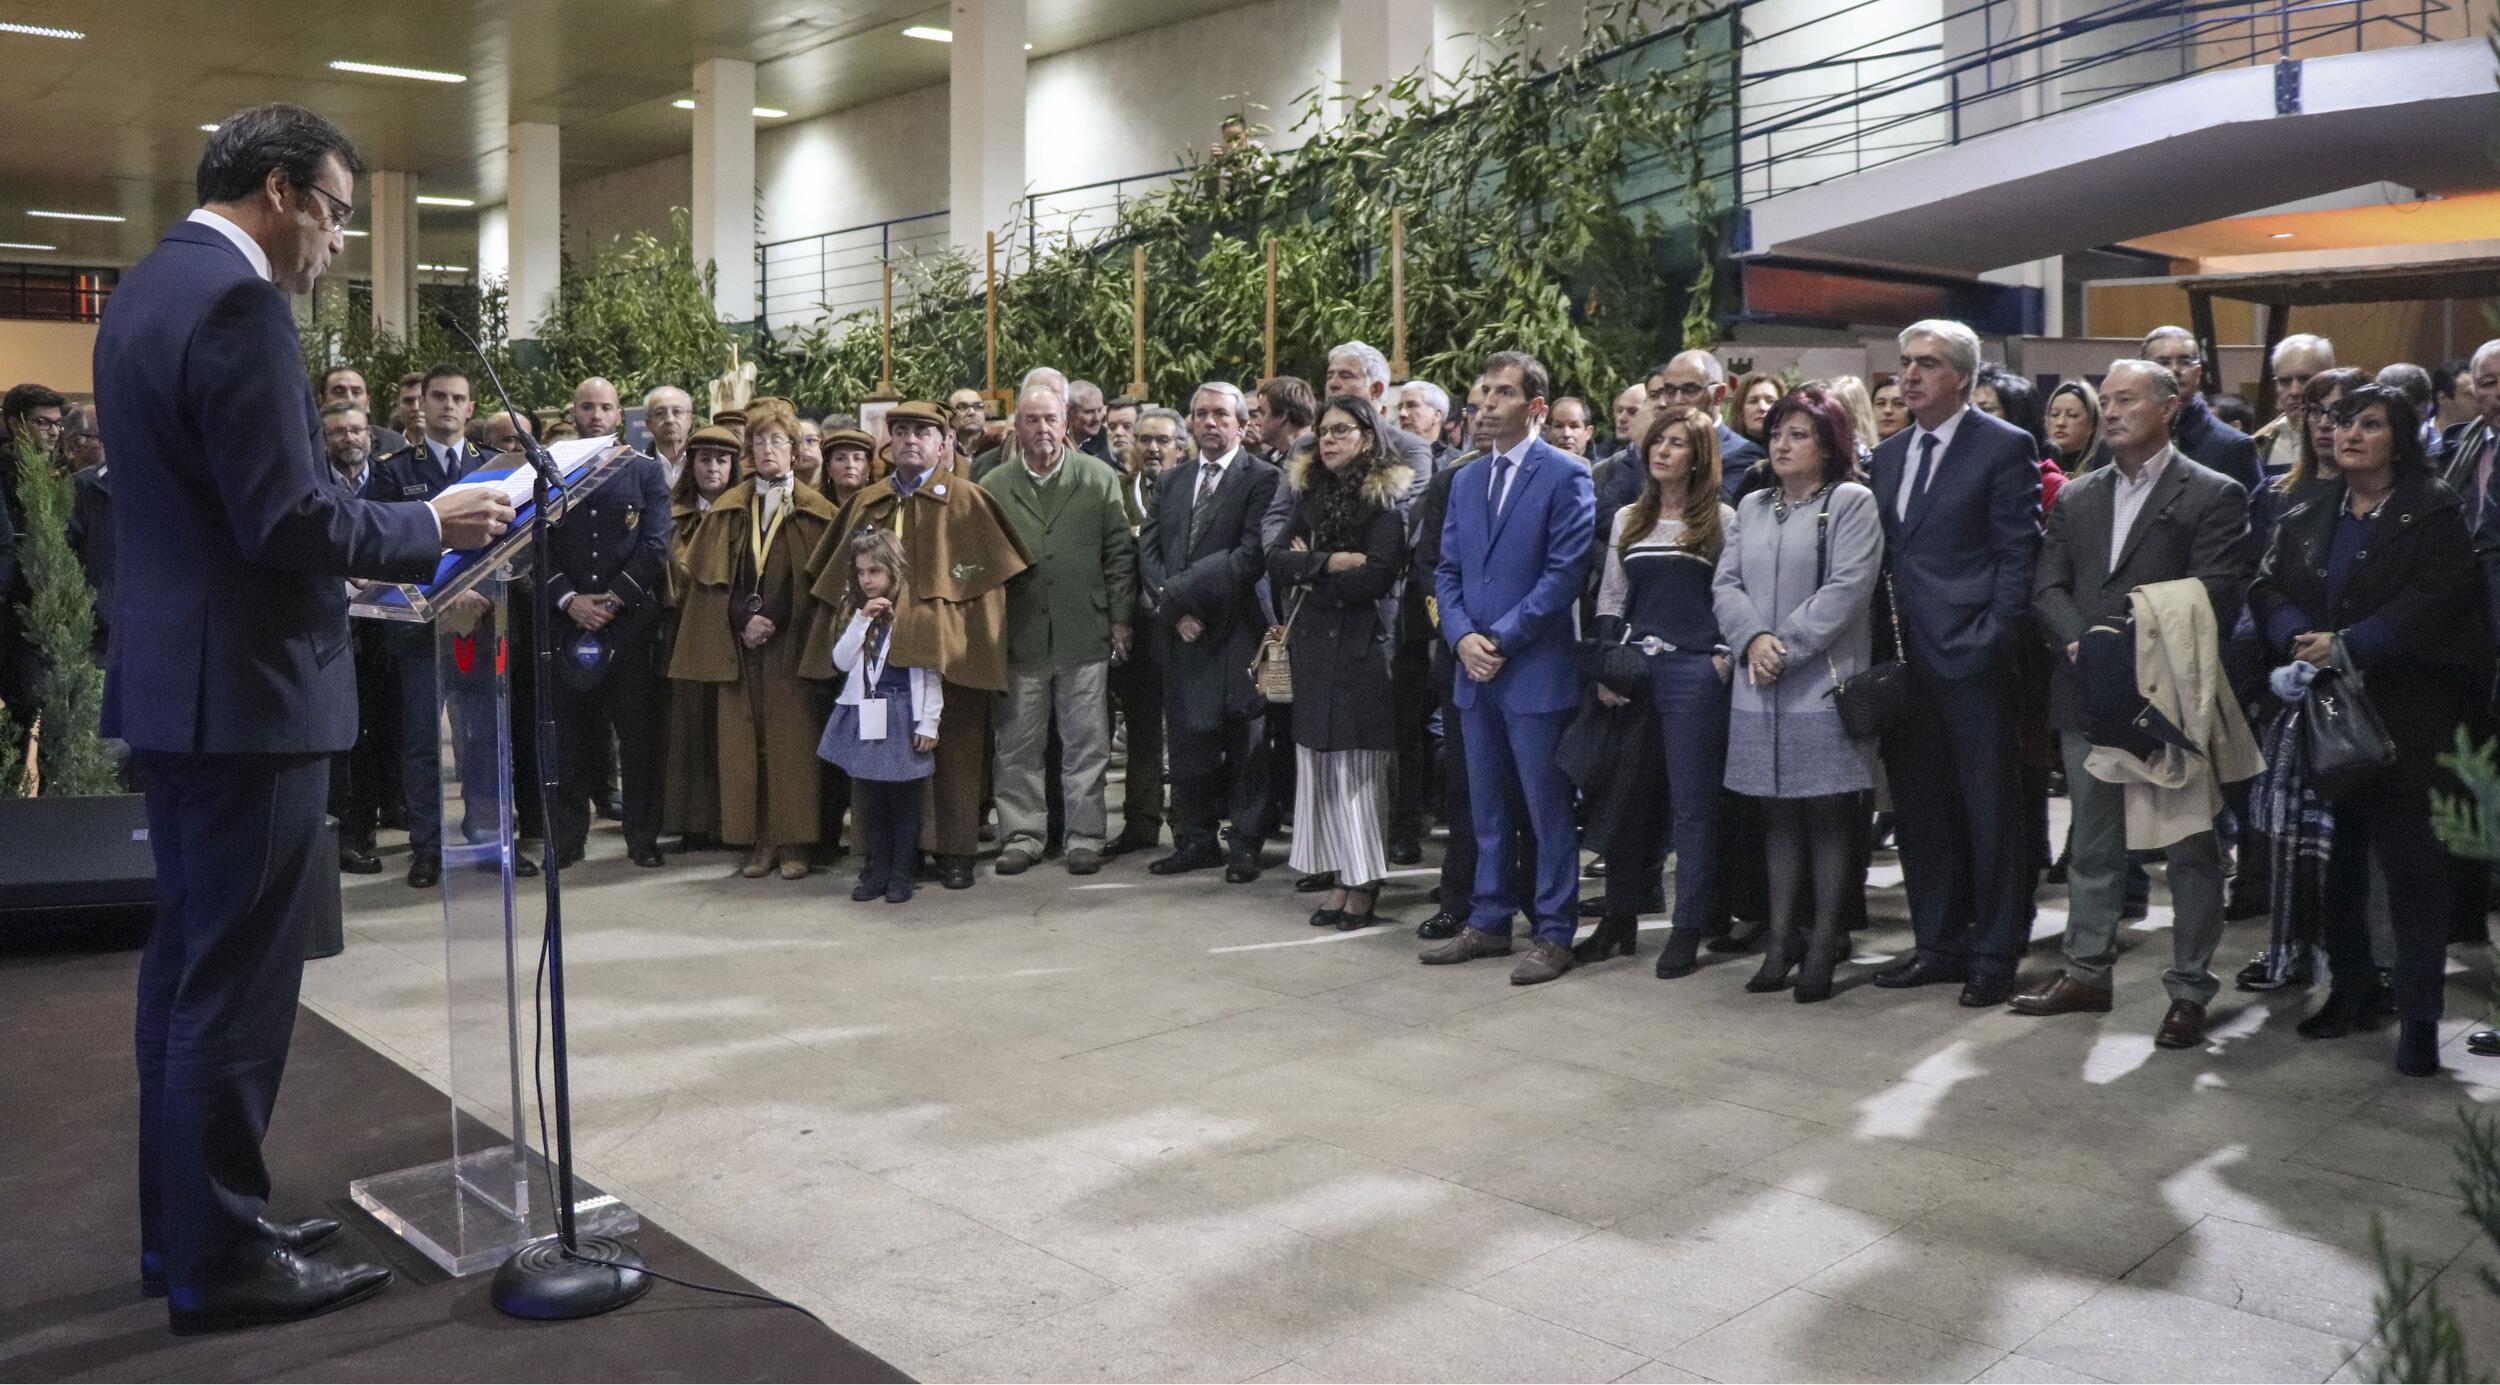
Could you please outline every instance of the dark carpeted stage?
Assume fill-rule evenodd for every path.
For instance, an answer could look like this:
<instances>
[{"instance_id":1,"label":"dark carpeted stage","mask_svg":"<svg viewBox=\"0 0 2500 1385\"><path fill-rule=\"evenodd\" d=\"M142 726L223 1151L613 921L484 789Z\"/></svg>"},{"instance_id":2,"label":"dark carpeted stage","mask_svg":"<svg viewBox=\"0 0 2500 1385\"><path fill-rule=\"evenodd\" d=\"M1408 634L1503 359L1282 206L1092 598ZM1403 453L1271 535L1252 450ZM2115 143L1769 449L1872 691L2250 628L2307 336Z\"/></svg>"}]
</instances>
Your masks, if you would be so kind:
<instances>
[{"instance_id":1,"label":"dark carpeted stage","mask_svg":"<svg viewBox=\"0 0 2500 1385\"><path fill-rule=\"evenodd\" d=\"M884 1361L792 1311L659 1284L638 1304L602 1319L539 1325L501 1317L487 1302L487 1275L451 1281L352 1205L346 1192L350 1178L424 1163L448 1153L444 1099L433 1088L308 1011L300 1013L288 1073L268 1144L280 1215L335 1214L349 1229L322 1257L383 1258L397 1270L396 1282L377 1299L310 1322L243 1333L181 1339L168 1333L162 1301L139 1297L134 1162L136 1107L130 1043L136 952L22 951L0 956L0 1210L0 1378L15 1380L907 1380ZM647 1221L630 1240L661 1272L749 1291L755 1286Z\"/></svg>"}]
</instances>

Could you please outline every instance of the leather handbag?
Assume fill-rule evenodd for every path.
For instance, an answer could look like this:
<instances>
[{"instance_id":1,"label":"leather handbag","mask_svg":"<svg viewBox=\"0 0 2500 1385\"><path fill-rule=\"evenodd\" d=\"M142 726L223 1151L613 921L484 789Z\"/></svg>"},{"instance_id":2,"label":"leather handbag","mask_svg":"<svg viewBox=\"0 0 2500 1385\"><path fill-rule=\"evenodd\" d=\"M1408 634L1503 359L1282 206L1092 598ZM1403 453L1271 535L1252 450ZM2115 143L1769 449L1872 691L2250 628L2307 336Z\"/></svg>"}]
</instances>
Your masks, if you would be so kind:
<instances>
[{"instance_id":1,"label":"leather handbag","mask_svg":"<svg viewBox=\"0 0 2500 1385\"><path fill-rule=\"evenodd\" d=\"M1833 685L1829 692L1846 733L1855 740L1868 740L1890 732L1906 724L1914 697L1908 667L1897 658L1877 663L1844 680L1833 674ZM1817 591L1828 579L1828 532L1830 492L1826 490L1817 518ZM1887 601L1897 651L1903 647L1896 602Z\"/></svg>"},{"instance_id":2,"label":"leather handbag","mask_svg":"<svg viewBox=\"0 0 2500 1385\"><path fill-rule=\"evenodd\" d=\"M2391 770L2397 759L2396 747L2372 701L2367 697L2361 674L2351 666L2341 635L2334 637L2330 665L2312 680L2302 698L2302 732L2308 785L2321 801L2330 802Z\"/></svg>"},{"instance_id":3,"label":"leather handbag","mask_svg":"<svg viewBox=\"0 0 2500 1385\"><path fill-rule=\"evenodd\" d=\"M1298 593L1284 623L1270 626L1258 647L1249 671L1256 691L1271 704L1290 704L1295 696L1289 644L1290 629L1303 597Z\"/></svg>"}]
</instances>

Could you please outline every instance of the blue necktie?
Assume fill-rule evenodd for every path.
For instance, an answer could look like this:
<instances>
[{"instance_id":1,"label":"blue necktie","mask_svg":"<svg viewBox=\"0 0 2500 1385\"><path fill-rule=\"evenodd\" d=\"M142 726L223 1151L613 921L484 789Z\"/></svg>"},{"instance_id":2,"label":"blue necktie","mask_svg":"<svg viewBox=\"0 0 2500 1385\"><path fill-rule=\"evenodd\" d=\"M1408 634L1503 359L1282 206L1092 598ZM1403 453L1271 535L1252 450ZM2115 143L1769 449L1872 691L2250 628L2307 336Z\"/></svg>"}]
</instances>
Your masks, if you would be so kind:
<instances>
[{"instance_id":1,"label":"blue necktie","mask_svg":"<svg viewBox=\"0 0 2500 1385\"><path fill-rule=\"evenodd\" d=\"M1491 511L1494 518L1499 519L1506 502L1506 485L1508 477L1508 470L1512 463L1506 454L1496 454L1493 465L1491 500Z\"/></svg>"},{"instance_id":2,"label":"blue necktie","mask_svg":"<svg viewBox=\"0 0 2500 1385\"><path fill-rule=\"evenodd\" d=\"M1920 439L1920 458L1912 480L1911 497L1922 497L1926 488L1932 481L1938 438L1932 433L1924 433ZM1907 519L1910 507L1906 498L1902 507L1902 518Z\"/></svg>"}]
</instances>

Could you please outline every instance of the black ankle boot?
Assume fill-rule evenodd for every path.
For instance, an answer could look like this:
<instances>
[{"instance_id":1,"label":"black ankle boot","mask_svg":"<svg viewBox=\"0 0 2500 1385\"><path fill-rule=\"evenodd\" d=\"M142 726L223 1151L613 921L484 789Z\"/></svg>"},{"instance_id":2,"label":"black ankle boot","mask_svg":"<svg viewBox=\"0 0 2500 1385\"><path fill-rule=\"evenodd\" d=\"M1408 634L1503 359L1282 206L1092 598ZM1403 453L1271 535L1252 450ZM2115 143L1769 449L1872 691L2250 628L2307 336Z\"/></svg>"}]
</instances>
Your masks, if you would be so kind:
<instances>
[{"instance_id":1,"label":"black ankle boot","mask_svg":"<svg viewBox=\"0 0 2500 1385\"><path fill-rule=\"evenodd\" d=\"M2424 1077L2436 1075L2440 1069L2437 1028L2435 1020L2400 1020L2395 1064L2399 1072L2407 1076Z\"/></svg>"},{"instance_id":2,"label":"black ankle boot","mask_svg":"<svg viewBox=\"0 0 2500 1385\"><path fill-rule=\"evenodd\" d=\"M1606 915L1589 937L1575 944L1572 950L1576 961L1587 963L1605 960L1619 953L1628 957L1636 952L1637 922L1635 915Z\"/></svg>"},{"instance_id":3,"label":"black ankle boot","mask_svg":"<svg viewBox=\"0 0 2500 1385\"><path fill-rule=\"evenodd\" d=\"M1703 931L1697 928L1678 927L1671 930L1655 966L1655 974L1662 979L1675 979L1688 976L1696 969L1698 952L1703 940Z\"/></svg>"},{"instance_id":4,"label":"black ankle boot","mask_svg":"<svg viewBox=\"0 0 2500 1385\"><path fill-rule=\"evenodd\" d=\"M1757 974L1746 982L1744 989L1752 993L1772 993L1788 988L1791 983L1790 974L1796 967L1800 950L1794 932L1774 929L1769 934L1764 960Z\"/></svg>"},{"instance_id":5,"label":"black ankle boot","mask_svg":"<svg viewBox=\"0 0 2500 1385\"><path fill-rule=\"evenodd\" d=\"M2374 1031L2380 1027L2380 999L2374 981L2332 985L2328 996L2315 1013L2297 1025L2297 1031L2303 1038L2320 1039L2342 1038L2356 1031Z\"/></svg>"}]
</instances>

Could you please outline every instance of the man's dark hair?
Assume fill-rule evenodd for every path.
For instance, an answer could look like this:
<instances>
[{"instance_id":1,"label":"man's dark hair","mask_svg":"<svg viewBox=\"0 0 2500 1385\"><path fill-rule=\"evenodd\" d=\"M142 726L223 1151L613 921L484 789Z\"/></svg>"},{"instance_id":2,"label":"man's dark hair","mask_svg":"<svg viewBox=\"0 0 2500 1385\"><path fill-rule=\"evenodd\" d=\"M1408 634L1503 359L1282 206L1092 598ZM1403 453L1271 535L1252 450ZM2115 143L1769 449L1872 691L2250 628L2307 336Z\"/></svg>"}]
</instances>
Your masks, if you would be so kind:
<instances>
[{"instance_id":1,"label":"man's dark hair","mask_svg":"<svg viewBox=\"0 0 2500 1385\"><path fill-rule=\"evenodd\" d=\"M2454 394L2461 381L2470 380L2471 374L2470 361L2459 359L2443 363L2431 371L2435 393L2443 399Z\"/></svg>"},{"instance_id":2,"label":"man's dark hair","mask_svg":"<svg viewBox=\"0 0 2500 1385\"><path fill-rule=\"evenodd\" d=\"M1105 404L1106 412L1113 411L1124 408L1140 408L1145 404L1143 400L1135 396L1123 394L1112 398Z\"/></svg>"},{"instance_id":3,"label":"man's dark hair","mask_svg":"<svg viewBox=\"0 0 2500 1385\"><path fill-rule=\"evenodd\" d=\"M326 119L300 106L273 102L231 116L210 136L196 175L196 197L202 205L241 201L260 189L273 168L298 188L311 189L325 159L335 155L351 175L361 175L366 167L346 135Z\"/></svg>"},{"instance_id":4,"label":"man's dark hair","mask_svg":"<svg viewBox=\"0 0 2500 1385\"><path fill-rule=\"evenodd\" d=\"M2429 372L2417 364L2398 362L2383 367L2376 376L2375 383L2398 390L2408 398L2418 414L2427 413L2437 393L2434 380Z\"/></svg>"},{"instance_id":5,"label":"man's dark hair","mask_svg":"<svg viewBox=\"0 0 2500 1385\"><path fill-rule=\"evenodd\" d=\"M410 371L400 376L396 383L397 389L404 390L411 385L418 385L421 389L423 381L426 377L424 372Z\"/></svg>"},{"instance_id":6,"label":"man's dark hair","mask_svg":"<svg viewBox=\"0 0 2500 1385\"><path fill-rule=\"evenodd\" d=\"M458 378L465 384L471 383L465 369L446 363L433 365L422 377L420 384L421 390L430 392L432 384L439 379Z\"/></svg>"},{"instance_id":7,"label":"man's dark hair","mask_svg":"<svg viewBox=\"0 0 2500 1385\"><path fill-rule=\"evenodd\" d=\"M2215 418L2245 433L2253 429L2257 422L2253 405L2243 396L2235 392L2227 391L2211 397L2208 408Z\"/></svg>"},{"instance_id":8,"label":"man's dark hair","mask_svg":"<svg viewBox=\"0 0 2500 1385\"><path fill-rule=\"evenodd\" d=\"M1526 399L1545 399L1551 386L1550 375L1541 362L1527 352L1513 350L1494 352L1485 359L1479 376L1488 376L1498 370L1516 367L1521 373L1523 391Z\"/></svg>"},{"instance_id":9,"label":"man's dark hair","mask_svg":"<svg viewBox=\"0 0 2500 1385\"><path fill-rule=\"evenodd\" d=\"M361 381L366 379L363 371L351 365L336 365L325 371L321 377L320 384L321 390L326 393L327 388L337 375L343 373L356 373Z\"/></svg>"},{"instance_id":10,"label":"man's dark hair","mask_svg":"<svg viewBox=\"0 0 2500 1385\"><path fill-rule=\"evenodd\" d=\"M1299 431L1309 429L1318 417L1319 405L1315 392L1307 381L1290 375L1278 375L1259 385L1257 392L1270 413Z\"/></svg>"},{"instance_id":11,"label":"man's dark hair","mask_svg":"<svg viewBox=\"0 0 2500 1385\"><path fill-rule=\"evenodd\" d=\"M23 383L9 389L4 396L0 396L0 416L12 421L28 416L35 410L48 407L66 409L68 401L61 393L39 383Z\"/></svg>"}]
</instances>

